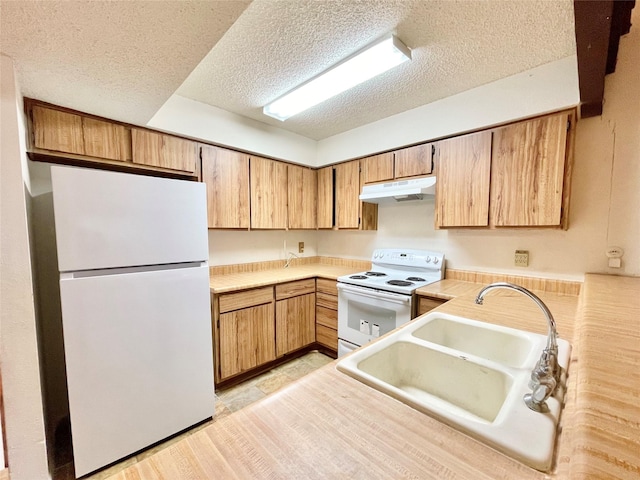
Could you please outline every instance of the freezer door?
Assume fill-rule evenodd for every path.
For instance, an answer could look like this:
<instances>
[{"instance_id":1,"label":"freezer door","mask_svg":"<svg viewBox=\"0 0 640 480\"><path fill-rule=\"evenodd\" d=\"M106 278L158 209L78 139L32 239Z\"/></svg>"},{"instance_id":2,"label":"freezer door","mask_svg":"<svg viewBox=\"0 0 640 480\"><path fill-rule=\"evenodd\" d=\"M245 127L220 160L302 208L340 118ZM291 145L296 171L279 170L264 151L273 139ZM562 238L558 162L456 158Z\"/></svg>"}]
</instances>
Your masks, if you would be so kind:
<instances>
[{"instance_id":1,"label":"freezer door","mask_svg":"<svg viewBox=\"0 0 640 480\"><path fill-rule=\"evenodd\" d=\"M60 272L131 266L176 263L208 260L206 186L201 183L79 168L51 166L58 262Z\"/></svg>"},{"instance_id":2,"label":"freezer door","mask_svg":"<svg viewBox=\"0 0 640 480\"><path fill-rule=\"evenodd\" d=\"M72 436L76 475L81 476L148 446L213 415L214 410L213 360L208 267L202 267L60 279L65 351Z\"/></svg>"}]
</instances>

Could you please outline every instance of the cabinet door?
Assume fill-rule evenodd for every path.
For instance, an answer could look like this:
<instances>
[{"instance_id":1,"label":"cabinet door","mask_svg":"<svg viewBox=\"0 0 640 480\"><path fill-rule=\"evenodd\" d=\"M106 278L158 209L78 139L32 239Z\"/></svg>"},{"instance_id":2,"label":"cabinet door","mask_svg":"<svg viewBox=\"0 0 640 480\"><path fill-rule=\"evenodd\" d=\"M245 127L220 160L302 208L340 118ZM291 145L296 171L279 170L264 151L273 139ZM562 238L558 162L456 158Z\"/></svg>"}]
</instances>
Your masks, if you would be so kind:
<instances>
[{"instance_id":1,"label":"cabinet door","mask_svg":"<svg viewBox=\"0 0 640 480\"><path fill-rule=\"evenodd\" d=\"M432 173L433 167L433 143L419 145L399 150L395 152L394 174L395 178L401 178L424 175Z\"/></svg>"},{"instance_id":2,"label":"cabinet door","mask_svg":"<svg viewBox=\"0 0 640 480\"><path fill-rule=\"evenodd\" d=\"M291 165L287 165L287 172L288 196L288 227L291 229L315 229L317 226L317 171L310 168Z\"/></svg>"},{"instance_id":3,"label":"cabinet door","mask_svg":"<svg viewBox=\"0 0 640 480\"><path fill-rule=\"evenodd\" d=\"M250 157L251 221L251 228L260 229L287 229L287 163L256 157Z\"/></svg>"},{"instance_id":4,"label":"cabinet door","mask_svg":"<svg viewBox=\"0 0 640 480\"><path fill-rule=\"evenodd\" d=\"M362 180L364 184L389 180L393 180L394 176L394 158L393 153L385 153L364 158L363 157L360 161L362 172Z\"/></svg>"},{"instance_id":5,"label":"cabinet door","mask_svg":"<svg viewBox=\"0 0 640 480\"><path fill-rule=\"evenodd\" d=\"M496 226L557 226L561 224L568 114L564 113L523 122L498 129L494 134L491 174L491 212L492 224Z\"/></svg>"},{"instance_id":6,"label":"cabinet door","mask_svg":"<svg viewBox=\"0 0 640 480\"><path fill-rule=\"evenodd\" d=\"M196 171L197 151L197 147L195 142L146 130L132 128L132 158L133 162L138 164L169 169L194 174Z\"/></svg>"},{"instance_id":7,"label":"cabinet door","mask_svg":"<svg viewBox=\"0 0 640 480\"><path fill-rule=\"evenodd\" d=\"M276 302L276 356L281 356L315 342L315 294L311 293L282 300Z\"/></svg>"},{"instance_id":8,"label":"cabinet door","mask_svg":"<svg viewBox=\"0 0 640 480\"><path fill-rule=\"evenodd\" d=\"M334 224L334 169L332 166L319 169L317 172L317 225L319 229L328 229L333 228Z\"/></svg>"},{"instance_id":9,"label":"cabinet door","mask_svg":"<svg viewBox=\"0 0 640 480\"><path fill-rule=\"evenodd\" d=\"M220 326L219 330L220 346L220 372L221 380L251 369L275 359L275 334L273 302L264 305L238 310L220 315Z\"/></svg>"},{"instance_id":10,"label":"cabinet door","mask_svg":"<svg viewBox=\"0 0 640 480\"><path fill-rule=\"evenodd\" d=\"M131 143L129 133L123 125L102 121L87 117L82 117L83 136L85 155L112 160L125 161L131 159Z\"/></svg>"},{"instance_id":11,"label":"cabinet door","mask_svg":"<svg viewBox=\"0 0 640 480\"><path fill-rule=\"evenodd\" d=\"M360 173L359 160L339 164L335 166L335 201L336 217L335 226L339 228L352 229L357 229L359 226L360 204L359 196L360 192Z\"/></svg>"},{"instance_id":12,"label":"cabinet door","mask_svg":"<svg viewBox=\"0 0 640 480\"><path fill-rule=\"evenodd\" d=\"M249 228L249 156L241 153L212 146L202 146L202 176L207 188L207 201L208 223L209 228Z\"/></svg>"},{"instance_id":13,"label":"cabinet door","mask_svg":"<svg viewBox=\"0 0 640 480\"><path fill-rule=\"evenodd\" d=\"M82 155L85 155L82 127L82 117L76 114L72 114L38 106L34 106L32 110L33 129L34 133L33 140L36 148Z\"/></svg>"},{"instance_id":14,"label":"cabinet door","mask_svg":"<svg viewBox=\"0 0 640 480\"><path fill-rule=\"evenodd\" d=\"M446 140L437 143L438 158L436 165L436 203L435 222L437 227L489 226L489 199L491 156L491 132L481 132L475 134L467 135Z\"/></svg>"}]
</instances>

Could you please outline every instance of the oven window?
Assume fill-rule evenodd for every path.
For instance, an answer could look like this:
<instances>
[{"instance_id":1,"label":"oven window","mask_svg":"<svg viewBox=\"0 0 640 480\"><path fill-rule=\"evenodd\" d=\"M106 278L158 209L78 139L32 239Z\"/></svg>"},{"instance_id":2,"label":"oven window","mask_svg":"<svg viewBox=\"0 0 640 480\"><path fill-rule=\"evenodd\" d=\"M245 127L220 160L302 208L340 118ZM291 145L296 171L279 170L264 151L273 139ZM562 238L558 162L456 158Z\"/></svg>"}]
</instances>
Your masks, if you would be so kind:
<instances>
[{"instance_id":1,"label":"oven window","mask_svg":"<svg viewBox=\"0 0 640 480\"><path fill-rule=\"evenodd\" d=\"M368 335L381 336L395 329L397 311L379 306L374 306L349 299L348 306L348 312L347 323L350 328ZM375 331L378 326L379 332Z\"/></svg>"}]
</instances>

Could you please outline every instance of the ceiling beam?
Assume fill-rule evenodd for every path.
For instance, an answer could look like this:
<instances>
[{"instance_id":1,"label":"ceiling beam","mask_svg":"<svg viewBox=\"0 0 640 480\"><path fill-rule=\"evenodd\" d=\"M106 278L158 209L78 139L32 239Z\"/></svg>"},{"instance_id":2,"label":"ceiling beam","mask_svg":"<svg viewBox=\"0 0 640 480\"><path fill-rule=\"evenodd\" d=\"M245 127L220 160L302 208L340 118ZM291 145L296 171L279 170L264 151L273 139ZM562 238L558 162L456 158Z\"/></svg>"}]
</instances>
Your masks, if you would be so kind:
<instances>
[{"instance_id":1,"label":"ceiling beam","mask_svg":"<svg viewBox=\"0 0 640 480\"><path fill-rule=\"evenodd\" d=\"M583 0L574 0L575 29L578 64L580 99L580 116L584 118L603 114L604 80L606 74L612 73L615 69L620 36L629 32L631 11L635 5L635 0L597 0L593 1Z\"/></svg>"}]
</instances>

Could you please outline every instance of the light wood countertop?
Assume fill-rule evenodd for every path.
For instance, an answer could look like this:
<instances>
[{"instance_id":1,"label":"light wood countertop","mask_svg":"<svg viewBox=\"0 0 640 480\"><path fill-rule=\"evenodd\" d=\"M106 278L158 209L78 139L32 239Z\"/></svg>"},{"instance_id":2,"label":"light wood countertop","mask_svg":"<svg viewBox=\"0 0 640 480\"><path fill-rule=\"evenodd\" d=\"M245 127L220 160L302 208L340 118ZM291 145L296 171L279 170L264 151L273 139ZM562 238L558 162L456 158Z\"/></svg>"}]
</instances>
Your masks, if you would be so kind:
<instances>
[{"instance_id":1,"label":"light wood countertop","mask_svg":"<svg viewBox=\"0 0 640 480\"><path fill-rule=\"evenodd\" d=\"M554 471L550 474L538 472L431 418L337 371L334 362L260 401L219 421L113 476L117 480L148 479L326 479L330 478L393 479L403 478L440 479L446 478L479 479L613 478L636 479L640 476L640 379L640 278L587 275L581 297L539 293L556 318L560 337L573 341L573 350L569 374L567 402L562 418ZM442 311L541 333L546 333L546 323L538 307L524 296L504 290L489 293L482 306L473 304L474 292L454 299L438 308Z\"/></svg>"},{"instance_id":2,"label":"light wood countertop","mask_svg":"<svg viewBox=\"0 0 640 480\"><path fill-rule=\"evenodd\" d=\"M318 263L303 265L285 268L273 269L249 272L214 275L210 276L210 286L211 292L216 294L253 288L309 278L320 277L335 280L340 276L358 272L363 270L358 268L323 264Z\"/></svg>"},{"instance_id":3,"label":"light wood countertop","mask_svg":"<svg viewBox=\"0 0 640 480\"><path fill-rule=\"evenodd\" d=\"M485 284L457 280L446 279L433 283L415 290L417 295L426 296L448 300L461 296L469 294L476 294Z\"/></svg>"}]
</instances>

